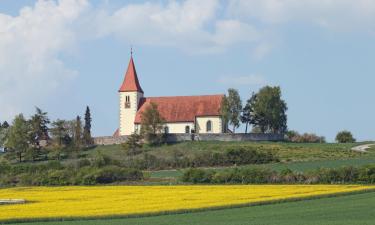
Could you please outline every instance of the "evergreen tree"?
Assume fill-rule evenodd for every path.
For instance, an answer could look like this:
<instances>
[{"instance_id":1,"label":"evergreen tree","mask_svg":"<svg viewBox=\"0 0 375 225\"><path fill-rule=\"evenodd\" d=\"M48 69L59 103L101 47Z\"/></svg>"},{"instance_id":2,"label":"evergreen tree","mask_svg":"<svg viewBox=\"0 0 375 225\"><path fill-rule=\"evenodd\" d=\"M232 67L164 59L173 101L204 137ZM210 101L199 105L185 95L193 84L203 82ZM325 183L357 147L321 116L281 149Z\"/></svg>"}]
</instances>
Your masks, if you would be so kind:
<instances>
[{"instance_id":1,"label":"evergreen tree","mask_svg":"<svg viewBox=\"0 0 375 225\"><path fill-rule=\"evenodd\" d=\"M37 148L40 148L40 141L43 140L48 140L49 138L48 130L48 125L50 121L47 115L47 112L43 112L40 108L36 107L36 113L31 117L30 122L32 130L31 133L31 140L30 140L32 145Z\"/></svg>"},{"instance_id":2,"label":"evergreen tree","mask_svg":"<svg viewBox=\"0 0 375 225\"><path fill-rule=\"evenodd\" d=\"M93 140L91 134L91 124L92 120L90 110L91 109L87 106L85 114L85 118L84 119L85 121L83 135L84 142L86 146L89 146L93 144Z\"/></svg>"}]
</instances>

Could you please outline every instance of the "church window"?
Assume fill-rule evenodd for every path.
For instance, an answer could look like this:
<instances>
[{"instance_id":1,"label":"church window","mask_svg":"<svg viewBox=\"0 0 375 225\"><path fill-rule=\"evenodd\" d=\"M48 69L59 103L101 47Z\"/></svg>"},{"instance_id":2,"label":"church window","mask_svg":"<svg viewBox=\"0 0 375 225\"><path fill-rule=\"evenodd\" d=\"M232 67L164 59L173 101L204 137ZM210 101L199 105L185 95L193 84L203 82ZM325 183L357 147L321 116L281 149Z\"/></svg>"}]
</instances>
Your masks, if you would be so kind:
<instances>
[{"instance_id":1,"label":"church window","mask_svg":"<svg viewBox=\"0 0 375 225\"><path fill-rule=\"evenodd\" d=\"M125 108L130 108L130 96L126 96L125 101Z\"/></svg>"},{"instance_id":2,"label":"church window","mask_svg":"<svg viewBox=\"0 0 375 225\"><path fill-rule=\"evenodd\" d=\"M190 133L190 126L186 126L185 129L185 133L188 133L186 134Z\"/></svg>"},{"instance_id":3,"label":"church window","mask_svg":"<svg viewBox=\"0 0 375 225\"><path fill-rule=\"evenodd\" d=\"M210 120L208 120L206 124L206 130L207 132L211 132L212 130L212 121Z\"/></svg>"},{"instance_id":4,"label":"church window","mask_svg":"<svg viewBox=\"0 0 375 225\"><path fill-rule=\"evenodd\" d=\"M166 126L164 128L164 133L167 134L169 133L169 128L170 127Z\"/></svg>"}]
</instances>

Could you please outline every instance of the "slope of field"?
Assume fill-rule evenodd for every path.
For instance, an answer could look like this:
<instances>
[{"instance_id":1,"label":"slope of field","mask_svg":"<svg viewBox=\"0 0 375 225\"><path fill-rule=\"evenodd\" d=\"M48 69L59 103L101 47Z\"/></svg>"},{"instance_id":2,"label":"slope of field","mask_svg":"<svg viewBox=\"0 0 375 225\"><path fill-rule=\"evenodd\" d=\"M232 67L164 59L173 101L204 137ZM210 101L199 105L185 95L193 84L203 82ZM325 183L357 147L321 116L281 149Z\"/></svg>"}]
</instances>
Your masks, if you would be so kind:
<instances>
[{"instance_id":1,"label":"slope of field","mask_svg":"<svg viewBox=\"0 0 375 225\"><path fill-rule=\"evenodd\" d=\"M256 206L200 212L181 214L167 215L138 218L116 219L76 221L52 222L24 223L20 225L100 225L104 224L109 225L121 225L125 224L132 225L229 225L260 225L264 224L283 225L299 224L310 225L370 225L374 224L375 216L375 192L372 193L358 194L336 197L302 201L277 204Z\"/></svg>"},{"instance_id":2,"label":"slope of field","mask_svg":"<svg viewBox=\"0 0 375 225\"><path fill-rule=\"evenodd\" d=\"M268 168L272 170L279 171L287 168L299 172L304 172L314 170L320 168L338 168L344 166L362 166L371 164L375 164L375 157L371 157L363 156L365 157L360 157L349 159L324 160L310 161L295 162L283 163L273 163L267 164L251 165L239 166L237 167L256 168ZM155 178L168 179L175 182L177 178L183 174L183 169L176 170L175 168L170 170L150 171L145 173L151 178ZM218 167L214 168L206 168L212 170L221 170L229 168L227 167Z\"/></svg>"},{"instance_id":3,"label":"slope of field","mask_svg":"<svg viewBox=\"0 0 375 225\"><path fill-rule=\"evenodd\" d=\"M176 154L188 157L201 152L211 151L212 152L219 152L235 148L249 148L254 149L260 152L273 152L282 162L303 161L322 160L345 159L366 156L374 156L375 152L370 152L366 154L352 151L351 148L362 143L347 143L343 144L331 143L296 143L274 142L227 142L213 141L203 142L186 142L174 144L164 145L157 147L144 146L143 151L153 155L157 157L166 159L175 157ZM121 148L121 145L112 145L110 146L99 146L86 152L86 157L92 157L99 151L111 157L114 157L118 159L126 158L126 156Z\"/></svg>"},{"instance_id":4,"label":"slope of field","mask_svg":"<svg viewBox=\"0 0 375 225\"><path fill-rule=\"evenodd\" d=\"M135 215L149 215L170 212L188 211L200 209L217 208L280 201L284 201L290 199L298 199L329 195L359 191L374 190L375 186L341 185L255 185L249 186L243 185L231 186L113 186L91 187L50 187L18 188L4 189L0 190L0 199L24 199L30 203L25 204L9 205L5 205L1 206L0 215L0 221L29 220L43 218L55 219L62 218L81 218Z\"/></svg>"}]
</instances>

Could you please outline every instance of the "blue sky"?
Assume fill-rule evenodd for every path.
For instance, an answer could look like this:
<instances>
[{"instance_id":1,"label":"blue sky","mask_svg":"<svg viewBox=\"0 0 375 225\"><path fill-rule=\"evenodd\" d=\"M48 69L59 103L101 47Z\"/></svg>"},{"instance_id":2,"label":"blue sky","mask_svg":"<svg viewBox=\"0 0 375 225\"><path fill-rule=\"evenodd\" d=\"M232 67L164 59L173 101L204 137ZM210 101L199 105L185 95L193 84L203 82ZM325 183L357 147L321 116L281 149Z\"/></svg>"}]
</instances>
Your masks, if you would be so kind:
<instances>
[{"instance_id":1,"label":"blue sky","mask_svg":"<svg viewBox=\"0 0 375 225\"><path fill-rule=\"evenodd\" d=\"M93 110L93 135L111 135L118 125L118 89L122 81L130 55L130 46L134 47L134 58L140 81L146 96L191 95L224 93L230 87L238 89L244 102L253 91L265 85L278 85L282 87L283 97L288 104L288 128L304 132L312 132L325 136L332 141L337 131L345 129L352 131L359 140L375 139L375 110L373 86L375 81L375 2L363 0L303 0L299 1L281 0L236 0L222 1L218 0L156 1L97 1L75 0L47 1L23 0L0 0L0 115L0 120L11 120L15 114L22 112L29 116L36 105L49 112L51 118L73 119L77 114L83 115L86 104Z\"/></svg>"}]
</instances>

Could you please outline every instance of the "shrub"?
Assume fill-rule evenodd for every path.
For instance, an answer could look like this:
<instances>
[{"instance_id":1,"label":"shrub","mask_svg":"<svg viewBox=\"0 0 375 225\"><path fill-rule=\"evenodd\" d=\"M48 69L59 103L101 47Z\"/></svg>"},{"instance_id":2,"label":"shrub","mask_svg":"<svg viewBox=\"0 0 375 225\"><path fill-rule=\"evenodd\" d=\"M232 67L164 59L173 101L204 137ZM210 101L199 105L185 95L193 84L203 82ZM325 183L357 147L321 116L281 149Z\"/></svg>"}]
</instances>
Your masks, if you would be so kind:
<instances>
[{"instance_id":1,"label":"shrub","mask_svg":"<svg viewBox=\"0 0 375 225\"><path fill-rule=\"evenodd\" d=\"M326 141L326 140L324 136L319 136L313 133L305 133L301 135L296 131L288 131L286 135L288 140L291 142L298 143L325 143Z\"/></svg>"},{"instance_id":2,"label":"shrub","mask_svg":"<svg viewBox=\"0 0 375 225\"><path fill-rule=\"evenodd\" d=\"M185 171L185 172L182 177L182 181L184 182L193 183L209 183L211 182L212 172L208 170L198 169L192 168Z\"/></svg>"},{"instance_id":3,"label":"shrub","mask_svg":"<svg viewBox=\"0 0 375 225\"><path fill-rule=\"evenodd\" d=\"M306 184L329 184L352 183L360 183L375 184L375 164L358 168L349 166L340 168L332 169L325 168L307 172L305 173L297 173L289 169L285 169L278 173L278 172L267 169L259 168L238 168L215 171L211 170L197 169L190 169L185 171L182 176L182 181L192 183L206 183L225 184L230 183L253 184L273 183Z\"/></svg>"},{"instance_id":4,"label":"shrub","mask_svg":"<svg viewBox=\"0 0 375 225\"><path fill-rule=\"evenodd\" d=\"M355 139L350 131L342 131L338 133L336 137L336 141L339 143L352 143L356 142L356 139Z\"/></svg>"}]
</instances>

